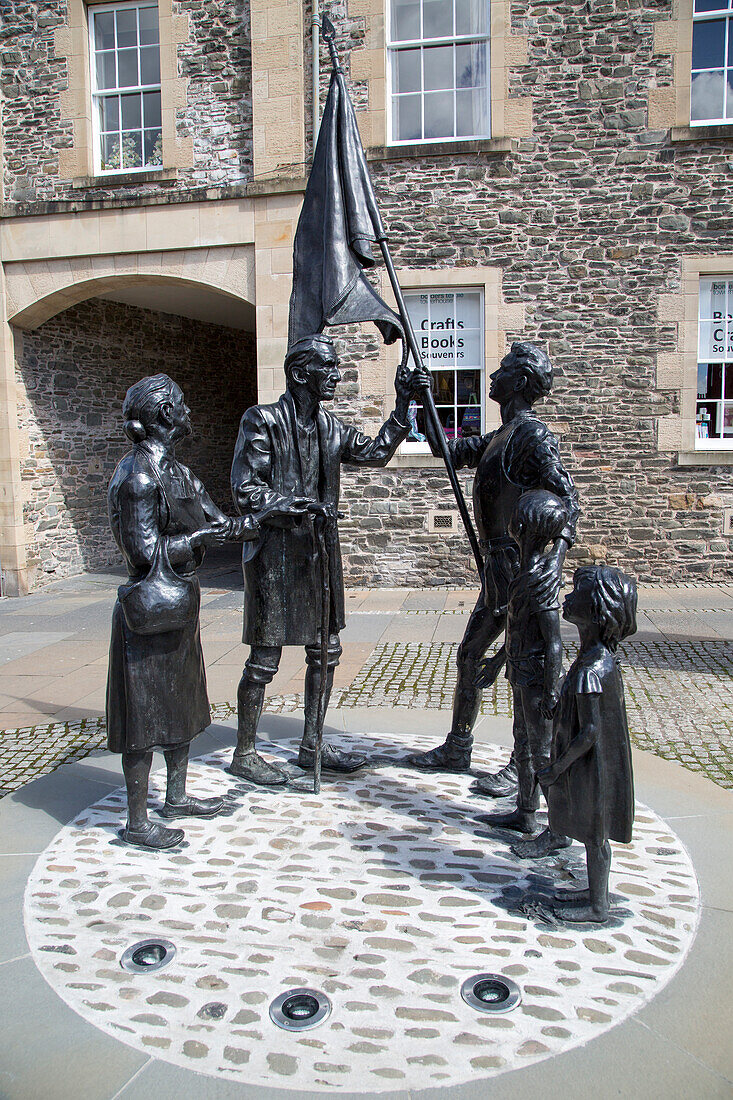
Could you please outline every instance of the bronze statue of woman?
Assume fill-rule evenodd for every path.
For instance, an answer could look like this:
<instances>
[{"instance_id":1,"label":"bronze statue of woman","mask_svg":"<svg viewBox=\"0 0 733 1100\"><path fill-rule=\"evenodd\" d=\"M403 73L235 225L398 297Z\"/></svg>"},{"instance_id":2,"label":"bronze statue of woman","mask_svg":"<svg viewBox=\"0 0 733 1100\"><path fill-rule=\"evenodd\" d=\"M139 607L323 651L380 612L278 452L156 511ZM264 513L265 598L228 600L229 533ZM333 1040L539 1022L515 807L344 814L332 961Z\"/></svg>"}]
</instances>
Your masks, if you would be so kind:
<instances>
[{"instance_id":1,"label":"bronze statue of woman","mask_svg":"<svg viewBox=\"0 0 733 1100\"><path fill-rule=\"evenodd\" d=\"M123 406L124 430L134 447L119 462L109 485L108 501L111 530L127 566L130 581L120 587L113 613L107 692L108 749L121 754L128 799L128 818L120 836L130 844L151 849L169 848L183 841L184 832L149 820L147 810L148 782L154 748L164 751L167 768L166 802L159 812L165 818L214 815L222 808L222 800L198 798L185 792L190 743L211 721L199 627L200 588L196 573L207 547L257 537L261 522L273 515L272 509L238 518L227 518L213 502L199 479L174 457L176 444L191 433L191 421L181 388L164 373L141 379L127 391Z\"/></svg>"}]
</instances>

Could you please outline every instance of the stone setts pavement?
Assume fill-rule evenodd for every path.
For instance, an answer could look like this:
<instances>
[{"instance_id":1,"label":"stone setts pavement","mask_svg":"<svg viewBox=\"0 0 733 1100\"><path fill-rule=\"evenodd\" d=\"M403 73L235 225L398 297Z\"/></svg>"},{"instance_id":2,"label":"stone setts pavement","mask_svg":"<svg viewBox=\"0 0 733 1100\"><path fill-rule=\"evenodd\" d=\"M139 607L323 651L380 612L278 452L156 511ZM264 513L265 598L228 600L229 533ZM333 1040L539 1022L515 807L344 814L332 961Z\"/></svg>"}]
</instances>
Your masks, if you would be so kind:
<instances>
[{"instance_id":1,"label":"stone setts pavement","mask_svg":"<svg viewBox=\"0 0 733 1100\"><path fill-rule=\"evenodd\" d=\"M104 699L110 614L120 576L97 573L59 582L25 599L0 602L0 795L16 789L31 779L104 745ZM621 648L633 744L701 773L723 787L733 788L733 582L640 587L638 633ZM446 708L446 730L455 679L455 652L477 593L470 589L366 589L347 592L348 625L342 636L344 652L335 682L330 711L351 707ZM203 571L202 637L214 718L231 716L242 665L248 651L241 643L241 580L237 562L225 557ZM288 712L301 709L305 667L303 650L285 649L280 670L268 692L267 711ZM503 676L484 696L482 714L508 718L511 713L511 695ZM576 631L564 625L567 664L573 657Z\"/></svg>"}]
</instances>

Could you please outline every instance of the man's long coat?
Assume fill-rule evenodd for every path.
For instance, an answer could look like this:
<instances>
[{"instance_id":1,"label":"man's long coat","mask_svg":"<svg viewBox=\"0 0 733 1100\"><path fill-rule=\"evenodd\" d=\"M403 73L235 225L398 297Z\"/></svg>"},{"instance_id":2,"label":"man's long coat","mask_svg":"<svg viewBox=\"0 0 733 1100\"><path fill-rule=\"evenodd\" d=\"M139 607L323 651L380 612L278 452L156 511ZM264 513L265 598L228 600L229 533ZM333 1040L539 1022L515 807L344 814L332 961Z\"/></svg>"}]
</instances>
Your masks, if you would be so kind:
<instances>
[{"instance_id":1,"label":"man's long coat","mask_svg":"<svg viewBox=\"0 0 733 1100\"><path fill-rule=\"evenodd\" d=\"M316 644L320 627L322 580L317 543L311 516L306 516L299 525L289 529L263 523L260 539L244 545L243 558L245 594L243 638L244 644L273 646ZM252 406L241 419L230 479L235 503L241 514L252 514L286 496L306 496L303 484L294 401L287 391L275 404ZM380 467L386 465L409 430L392 414L372 440L320 406L316 415L320 456L319 501L338 506L341 463ZM331 593L330 631L340 631L345 624L344 587L338 531L334 532L328 549Z\"/></svg>"}]
</instances>

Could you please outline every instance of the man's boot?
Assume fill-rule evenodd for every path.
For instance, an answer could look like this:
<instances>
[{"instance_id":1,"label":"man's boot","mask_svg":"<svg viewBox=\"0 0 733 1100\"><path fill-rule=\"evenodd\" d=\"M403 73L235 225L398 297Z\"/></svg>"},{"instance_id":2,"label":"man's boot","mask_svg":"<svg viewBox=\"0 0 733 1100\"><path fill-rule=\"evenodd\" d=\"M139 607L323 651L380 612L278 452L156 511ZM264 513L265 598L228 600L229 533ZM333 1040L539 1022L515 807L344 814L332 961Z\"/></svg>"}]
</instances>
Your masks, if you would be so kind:
<instances>
[{"instance_id":1,"label":"man's boot","mask_svg":"<svg viewBox=\"0 0 733 1100\"><path fill-rule=\"evenodd\" d=\"M518 782L516 807L512 812L486 815L481 816L476 820L493 828L506 829L526 834L533 834L536 829L536 811L539 806L539 792L534 771L528 759L518 770Z\"/></svg>"},{"instance_id":2,"label":"man's boot","mask_svg":"<svg viewBox=\"0 0 733 1100\"><path fill-rule=\"evenodd\" d=\"M255 750L256 732L263 707L266 685L252 681L245 674L240 681L238 692L238 740L231 764L227 770L232 774L258 785L269 786L284 785L287 781L287 777L280 769L264 760Z\"/></svg>"},{"instance_id":3,"label":"man's boot","mask_svg":"<svg viewBox=\"0 0 733 1100\"><path fill-rule=\"evenodd\" d=\"M299 752L298 765L305 770L314 770L315 748L318 725L318 712L320 680L320 667L309 664L306 671L305 684L305 718L304 733ZM358 770L366 765L367 761L363 755L346 752L328 744L322 743L321 766L322 770L340 773L349 773ZM331 667L327 672L326 692L323 706L324 722L332 688L335 669Z\"/></svg>"},{"instance_id":4,"label":"man's boot","mask_svg":"<svg viewBox=\"0 0 733 1100\"><path fill-rule=\"evenodd\" d=\"M407 757L407 763L412 766L425 771L440 771L456 773L466 773L470 770L471 754L474 738L470 731L457 732L451 729L446 739L445 743L425 752L412 754Z\"/></svg>"},{"instance_id":5,"label":"man's boot","mask_svg":"<svg viewBox=\"0 0 733 1100\"><path fill-rule=\"evenodd\" d=\"M475 788L476 793L493 797L501 797L516 796L518 784L518 775L513 751L509 761L499 772L483 775L476 781Z\"/></svg>"}]
</instances>

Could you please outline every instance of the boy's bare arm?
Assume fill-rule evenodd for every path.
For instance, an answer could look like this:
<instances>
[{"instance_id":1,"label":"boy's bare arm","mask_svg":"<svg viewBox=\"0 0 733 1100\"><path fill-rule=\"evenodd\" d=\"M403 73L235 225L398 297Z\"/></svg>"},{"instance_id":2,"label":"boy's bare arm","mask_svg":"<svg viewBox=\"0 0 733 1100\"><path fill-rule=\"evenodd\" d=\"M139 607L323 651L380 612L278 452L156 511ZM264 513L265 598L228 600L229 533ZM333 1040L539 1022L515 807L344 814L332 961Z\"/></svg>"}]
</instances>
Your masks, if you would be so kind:
<instances>
[{"instance_id":1,"label":"boy's bare arm","mask_svg":"<svg viewBox=\"0 0 733 1100\"><path fill-rule=\"evenodd\" d=\"M571 742L567 749L547 768L538 773L538 778L544 785L551 785L578 759L589 751L597 740L600 722L600 695L583 693L576 696L580 723L580 729L578 734Z\"/></svg>"},{"instance_id":2,"label":"boy's bare arm","mask_svg":"<svg viewBox=\"0 0 733 1100\"><path fill-rule=\"evenodd\" d=\"M551 718L558 701L560 680L562 669L562 647L559 617L557 610L542 612L539 616L539 625L543 637L545 650L543 696L540 710L545 718Z\"/></svg>"}]
</instances>

